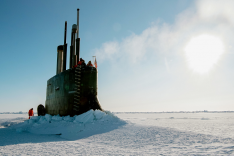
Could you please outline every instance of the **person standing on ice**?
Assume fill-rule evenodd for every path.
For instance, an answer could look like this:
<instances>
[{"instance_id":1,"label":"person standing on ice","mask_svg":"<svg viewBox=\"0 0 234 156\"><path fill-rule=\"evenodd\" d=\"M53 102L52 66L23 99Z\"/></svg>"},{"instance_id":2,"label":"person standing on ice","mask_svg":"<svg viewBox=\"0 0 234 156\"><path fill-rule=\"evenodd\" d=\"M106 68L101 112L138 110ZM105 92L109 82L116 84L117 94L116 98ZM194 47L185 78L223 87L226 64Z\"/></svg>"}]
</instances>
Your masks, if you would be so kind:
<instances>
[{"instance_id":1,"label":"person standing on ice","mask_svg":"<svg viewBox=\"0 0 234 156\"><path fill-rule=\"evenodd\" d=\"M28 113L29 117L30 120L30 116L34 116L33 109L34 108L31 108Z\"/></svg>"}]
</instances>

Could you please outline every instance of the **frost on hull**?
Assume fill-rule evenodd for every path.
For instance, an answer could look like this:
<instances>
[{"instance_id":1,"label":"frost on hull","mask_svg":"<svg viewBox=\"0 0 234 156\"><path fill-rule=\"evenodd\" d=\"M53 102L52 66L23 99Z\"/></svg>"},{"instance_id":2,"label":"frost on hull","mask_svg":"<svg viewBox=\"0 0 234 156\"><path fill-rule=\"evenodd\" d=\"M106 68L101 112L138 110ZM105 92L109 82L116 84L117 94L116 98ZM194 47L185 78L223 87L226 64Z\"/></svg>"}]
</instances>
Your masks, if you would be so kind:
<instances>
[{"instance_id":1,"label":"frost on hull","mask_svg":"<svg viewBox=\"0 0 234 156\"><path fill-rule=\"evenodd\" d=\"M71 115L71 116L81 114L91 109L97 109L102 110L97 97L97 69L93 67L87 67L89 66L83 67L79 66L76 68L67 70L61 73L56 75L47 81L47 95L45 109L46 107L46 113L52 115L56 115L58 114L62 116Z\"/></svg>"}]
</instances>

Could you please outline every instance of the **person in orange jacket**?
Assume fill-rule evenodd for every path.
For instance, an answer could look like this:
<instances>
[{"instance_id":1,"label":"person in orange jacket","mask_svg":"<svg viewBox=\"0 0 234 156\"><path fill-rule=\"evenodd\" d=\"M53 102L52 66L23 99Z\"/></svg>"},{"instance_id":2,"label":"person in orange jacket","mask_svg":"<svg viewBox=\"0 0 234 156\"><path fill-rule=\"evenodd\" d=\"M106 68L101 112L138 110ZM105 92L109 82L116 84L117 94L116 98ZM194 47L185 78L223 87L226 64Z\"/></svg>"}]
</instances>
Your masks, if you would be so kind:
<instances>
[{"instance_id":1,"label":"person in orange jacket","mask_svg":"<svg viewBox=\"0 0 234 156\"><path fill-rule=\"evenodd\" d=\"M81 58L79 59L81 60L77 63L78 64L72 67L75 68L79 65L86 65L84 60Z\"/></svg>"},{"instance_id":2,"label":"person in orange jacket","mask_svg":"<svg viewBox=\"0 0 234 156\"><path fill-rule=\"evenodd\" d=\"M83 59L81 57L80 60L77 65L81 65L83 61Z\"/></svg>"},{"instance_id":3,"label":"person in orange jacket","mask_svg":"<svg viewBox=\"0 0 234 156\"><path fill-rule=\"evenodd\" d=\"M31 108L28 113L29 117L30 120L30 116L34 116L33 109L34 108Z\"/></svg>"},{"instance_id":4,"label":"person in orange jacket","mask_svg":"<svg viewBox=\"0 0 234 156\"><path fill-rule=\"evenodd\" d=\"M90 60L87 65L88 66L94 67L93 66L91 62Z\"/></svg>"},{"instance_id":5,"label":"person in orange jacket","mask_svg":"<svg viewBox=\"0 0 234 156\"><path fill-rule=\"evenodd\" d=\"M84 60L81 58L80 57L80 62L79 60L78 65L84 65L85 66L86 65Z\"/></svg>"}]
</instances>

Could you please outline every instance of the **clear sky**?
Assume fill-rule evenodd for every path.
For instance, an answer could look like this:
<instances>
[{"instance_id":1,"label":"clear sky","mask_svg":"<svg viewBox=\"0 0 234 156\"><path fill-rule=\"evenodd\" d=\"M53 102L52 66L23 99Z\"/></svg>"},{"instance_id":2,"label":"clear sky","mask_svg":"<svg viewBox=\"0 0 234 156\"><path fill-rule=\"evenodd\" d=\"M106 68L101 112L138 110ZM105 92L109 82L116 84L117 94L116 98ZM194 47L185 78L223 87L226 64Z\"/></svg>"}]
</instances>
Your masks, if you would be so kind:
<instances>
[{"instance_id":1,"label":"clear sky","mask_svg":"<svg viewBox=\"0 0 234 156\"><path fill-rule=\"evenodd\" d=\"M125 1L121 0L83 1L71 0L67 1L63 0L42 0L38 1L24 0L0 0L0 55L0 112L27 111L32 107L36 109L38 104L45 104L46 94L46 84L48 79L54 76L56 72L57 46L63 44L64 22L68 21L68 46L70 46L70 32L72 24L76 24L77 7L80 9L80 22L81 56L88 62L95 54L98 64L98 95L101 105L105 110L133 112L182 111L212 110L217 111L234 110L234 73L232 69L234 65L234 28L234 9L234 1L230 0L169 0L165 1L159 0L129 0Z\"/></svg>"}]
</instances>

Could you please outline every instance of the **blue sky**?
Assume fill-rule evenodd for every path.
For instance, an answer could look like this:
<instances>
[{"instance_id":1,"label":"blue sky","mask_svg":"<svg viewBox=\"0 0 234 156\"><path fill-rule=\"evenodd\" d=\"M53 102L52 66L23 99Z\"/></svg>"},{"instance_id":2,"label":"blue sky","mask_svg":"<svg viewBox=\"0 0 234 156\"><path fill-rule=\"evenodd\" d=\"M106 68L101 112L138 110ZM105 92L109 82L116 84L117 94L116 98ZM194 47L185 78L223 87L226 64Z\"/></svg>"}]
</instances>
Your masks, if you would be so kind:
<instances>
[{"instance_id":1,"label":"blue sky","mask_svg":"<svg viewBox=\"0 0 234 156\"><path fill-rule=\"evenodd\" d=\"M0 28L0 46L1 50L0 69L0 112L9 111L28 111L32 106L35 110L38 104L45 104L47 80L55 75L56 69L57 46L63 44L64 22L68 21L68 46L70 46L70 32L72 24L76 24L76 10L80 7L80 22L81 56L88 62L95 54L97 58L99 75L98 80L98 96L103 108L112 111L148 111L184 111L207 110L234 110L233 100L234 86L233 80L234 76L232 71L234 55L233 50L233 29L234 22L232 16L234 3L230 0L223 1L209 0L201 1L179 0L156 1L152 0L142 1L138 0L118 1L64 1L60 0L52 1L40 0L42 1L18 0L9 1L3 0L0 4L0 17L1 21ZM190 44L192 39L205 40L198 44L202 51L207 40L211 40L212 52L203 62L210 63L212 67L205 73L201 73L191 66L185 51L185 47ZM223 51L215 62L209 62L219 48L211 38L216 38L223 46ZM200 37L206 33L207 39ZM206 50L200 57L206 56ZM204 65L200 62L194 65ZM190 45L196 49L197 45Z\"/></svg>"}]
</instances>

